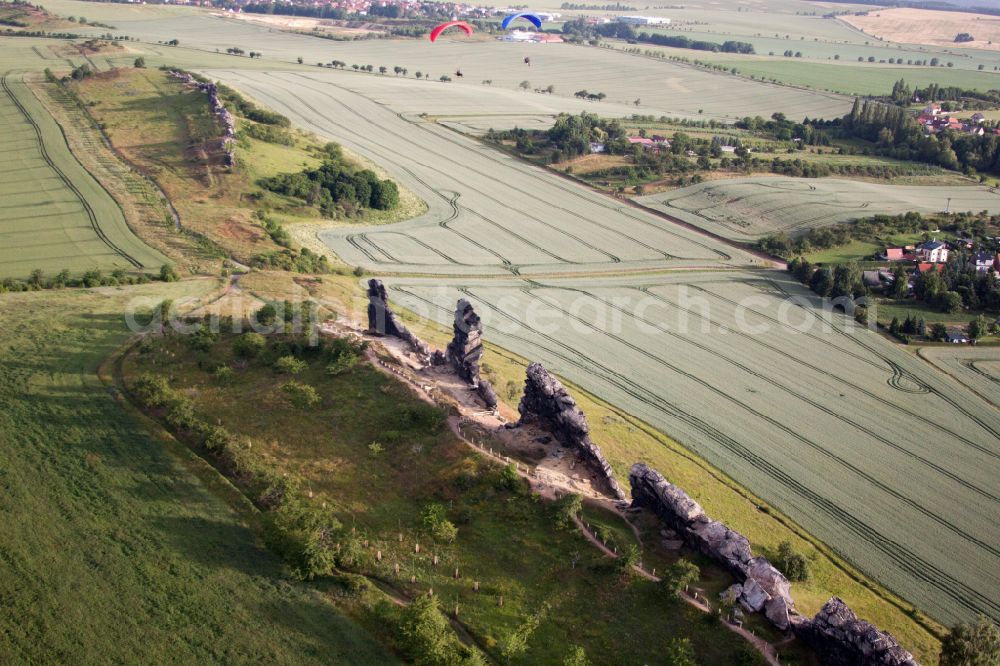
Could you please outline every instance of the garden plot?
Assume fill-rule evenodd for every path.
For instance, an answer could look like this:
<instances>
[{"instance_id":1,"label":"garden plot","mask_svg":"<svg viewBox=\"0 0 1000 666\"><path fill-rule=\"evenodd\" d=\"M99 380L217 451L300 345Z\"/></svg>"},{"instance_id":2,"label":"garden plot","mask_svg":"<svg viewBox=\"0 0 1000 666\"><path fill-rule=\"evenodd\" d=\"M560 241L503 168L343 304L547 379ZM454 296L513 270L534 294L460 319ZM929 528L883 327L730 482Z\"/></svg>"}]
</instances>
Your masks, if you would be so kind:
<instances>
[{"instance_id":1,"label":"garden plot","mask_svg":"<svg viewBox=\"0 0 1000 666\"><path fill-rule=\"evenodd\" d=\"M51 274L66 268L75 273L96 269L159 267L167 259L142 243L128 228L122 213L113 199L83 168L71 153L59 128L18 76L6 75L0 81L0 123L5 129L5 139L0 149L0 252L0 276L24 278L37 268Z\"/></svg>"},{"instance_id":2,"label":"garden plot","mask_svg":"<svg viewBox=\"0 0 1000 666\"><path fill-rule=\"evenodd\" d=\"M636 198L639 202L711 232L733 240L751 242L768 234L784 233L794 236L814 228L881 214L896 214L912 211L928 213L950 211L1000 211L1000 195L994 189L980 186L903 186L825 178L817 179L778 177L764 177L712 181L662 193Z\"/></svg>"},{"instance_id":3,"label":"garden plot","mask_svg":"<svg viewBox=\"0 0 1000 666\"><path fill-rule=\"evenodd\" d=\"M668 433L779 508L870 575L946 622L981 612L1000 617L1000 536L994 528L1000 517L1000 496L994 483L1000 470L1000 413L869 330L845 328L847 319L833 313L824 327L809 296L797 285L777 275L688 273L637 280L466 281L450 289L419 279L389 281L393 300L419 314L447 323L459 295L471 300L483 317L488 340L546 365L555 372ZM600 442L621 479L633 461L621 458L613 442Z\"/></svg>"},{"instance_id":4,"label":"garden plot","mask_svg":"<svg viewBox=\"0 0 1000 666\"><path fill-rule=\"evenodd\" d=\"M330 76L287 73L262 74L235 72L212 72L293 119L299 125L340 142L384 167L390 174L429 203L427 215L385 227L341 227L322 232L321 237L343 261L375 271L469 274L534 273L589 270L614 271L676 266L687 267L747 265L759 259L651 215L630 208L434 124L403 117L364 96L335 84Z\"/></svg>"}]
</instances>

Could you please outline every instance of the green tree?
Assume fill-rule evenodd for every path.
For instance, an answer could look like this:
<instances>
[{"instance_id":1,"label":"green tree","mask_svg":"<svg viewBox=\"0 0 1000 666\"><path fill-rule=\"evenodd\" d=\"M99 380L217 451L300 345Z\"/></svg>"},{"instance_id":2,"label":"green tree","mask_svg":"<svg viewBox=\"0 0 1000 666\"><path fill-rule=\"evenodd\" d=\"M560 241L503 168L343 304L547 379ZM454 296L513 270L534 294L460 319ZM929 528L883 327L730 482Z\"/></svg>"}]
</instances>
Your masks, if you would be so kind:
<instances>
[{"instance_id":1,"label":"green tree","mask_svg":"<svg viewBox=\"0 0 1000 666\"><path fill-rule=\"evenodd\" d=\"M695 564L687 559L681 558L669 566L663 573L661 581L661 586L665 593L672 598L678 596L689 585L697 581L700 577L701 573L699 567Z\"/></svg>"},{"instance_id":2,"label":"green tree","mask_svg":"<svg viewBox=\"0 0 1000 666\"><path fill-rule=\"evenodd\" d=\"M529 641L549 609L548 602L544 602L538 611L530 615L516 628L505 636L500 642L500 654L507 663L511 663L526 654Z\"/></svg>"},{"instance_id":3,"label":"green tree","mask_svg":"<svg viewBox=\"0 0 1000 666\"><path fill-rule=\"evenodd\" d=\"M137 68L145 68L146 65L144 57L140 56L134 60L134 67Z\"/></svg>"},{"instance_id":4,"label":"green tree","mask_svg":"<svg viewBox=\"0 0 1000 666\"><path fill-rule=\"evenodd\" d=\"M979 315L978 317L970 322L968 326L968 335L971 340L977 340L979 339L988 333L988 323L984 315Z\"/></svg>"},{"instance_id":5,"label":"green tree","mask_svg":"<svg viewBox=\"0 0 1000 666\"><path fill-rule=\"evenodd\" d=\"M931 327L929 336L931 340L940 341L944 340L947 334L947 327L942 323L934 323Z\"/></svg>"},{"instance_id":6,"label":"green tree","mask_svg":"<svg viewBox=\"0 0 1000 666\"><path fill-rule=\"evenodd\" d=\"M416 666L477 666L484 663L480 653L464 646L456 639L450 628L448 621L439 609L437 597L420 596L401 611L398 629L402 650Z\"/></svg>"},{"instance_id":7,"label":"green tree","mask_svg":"<svg viewBox=\"0 0 1000 666\"><path fill-rule=\"evenodd\" d=\"M664 659L662 663L668 666L698 666L694 651L689 638L672 638L668 643L663 655Z\"/></svg>"},{"instance_id":8,"label":"green tree","mask_svg":"<svg viewBox=\"0 0 1000 666\"><path fill-rule=\"evenodd\" d=\"M975 623L964 623L956 625L942 643L940 666L1000 666L1000 630L990 619L981 615Z\"/></svg>"},{"instance_id":9,"label":"green tree","mask_svg":"<svg viewBox=\"0 0 1000 666\"><path fill-rule=\"evenodd\" d=\"M555 521L560 528L567 529L572 528L574 524L573 519L578 515L582 508L582 497L578 494L574 493L570 493L560 498L554 503Z\"/></svg>"},{"instance_id":10,"label":"green tree","mask_svg":"<svg viewBox=\"0 0 1000 666\"><path fill-rule=\"evenodd\" d=\"M778 552L775 564L790 581L797 582L807 581L811 575L809 567L808 560L801 554L794 551L792 545L789 541L782 541L779 545Z\"/></svg>"},{"instance_id":11,"label":"green tree","mask_svg":"<svg viewBox=\"0 0 1000 666\"><path fill-rule=\"evenodd\" d=\"M939 294L935 300L935 304L940 311L946 313L958 313L962 308L963 302L960 294L954 291L946 291Z\"/></svg>"}]
</instances>

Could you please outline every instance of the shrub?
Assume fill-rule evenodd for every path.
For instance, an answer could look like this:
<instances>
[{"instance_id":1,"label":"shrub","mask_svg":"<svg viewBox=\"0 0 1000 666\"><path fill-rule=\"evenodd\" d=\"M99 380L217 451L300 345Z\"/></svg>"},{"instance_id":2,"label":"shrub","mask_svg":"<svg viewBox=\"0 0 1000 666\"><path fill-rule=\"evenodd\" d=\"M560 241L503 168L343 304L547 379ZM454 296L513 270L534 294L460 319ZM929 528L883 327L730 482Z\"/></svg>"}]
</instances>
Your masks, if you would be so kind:
<instances>
[{"instance_id":1,"label":"shrub","mask_svg":"<svg viewBox=\"0 0 1000 666\"><path fill-rule=\"evenodd\" d=\"M289 400L294 407L301 409L308 409L318 404L321 400L320 396L312 386L295 381L291 381L282 386L282 391L288 396Z\"/></svg>"},{"instance_id":2,"label":"shrub","mask_svg":"<svg viewBox=\"0 0 1000 666\"><path fill-rule=\"evenodd\" d=\"M228 385L234 380L234 372L231 367L223 365L217 368L216 369L213 374L215 380L222 385Z\"/></svg>"},{"instance_id":3,"label":"shrub","mask_svg":"<svg viewBox=\"0 0 1000 666\"><path fill-rule=\"evenodd\" d=\"M400 645L403 651L416 666L450 666L454 665L473 666L485 663L480 653L461 644L454 635L445 616L440 611L436 597L428 596L420 596L399 612L398 632Z\"/></svg>"},{"instance_id":4,"label":"shrub","mask_svg":"<svg viewBox=\"0 0 1000 666\"><path fill-rule=\"evenodd\" d=\"M233 351L236 356L245 359L250 359L258 357L263 351L266 345L266 340L262 334L252 332L240 335L233 343Z\"/></svg>"},{"instance_id":5,"label":"shrub","mask_svg":"<svg viewBox=\"0 0 1000 666\"><path fill-rule=\"evenodd\" d=\"M167 401L172 396L173 392L165 378L147 373L139 376L132 385L132 393L141 404L147 407L160 407L165 405Z\"/></svg>"},{"instance_id":6,"label":"shrub","mask_svg":"<svg viewBox=\"0 0 1000 666\"><path fill-rule=\"evenodd\" d=\"M280 374L285 374L298 375L308 367L307 363L293 356L283 356L276 360L273 367L275 371Z\"/></svg>"},{"instance_id":7,"label":"shrub","mask_svg":"<svg viewBox=\"0 0 1000 666\"><path fill-rule=\"evenodd\" d=\"M169 264L165 264L161 266L159 276L161 281L166 282L174 282L179 279L179 275L173 266Z\"/></svg>"},{"instance_id":8,"label":"shrub","mask_svg":"<svg viewBox=\"0 0 1000 666\"><path fill-rule=\"evenodd\" d=\"M210 351L215 343L218 339L218 334L212 331L208 326L203 324L192 334L186 337L187 346L194 351L205 352Z\"/></svg>"},{"instance_id":9,"label":"shrub","mask_svg":"<svg viewBox=\"0 0 1000 666\"><path fill-rule=\"evenodd\" d=\"M521 489L521 480L513 464L508 464L502 471L499 476L497 482L498 489L515 492Z\"/></svg>"}]
</instances>

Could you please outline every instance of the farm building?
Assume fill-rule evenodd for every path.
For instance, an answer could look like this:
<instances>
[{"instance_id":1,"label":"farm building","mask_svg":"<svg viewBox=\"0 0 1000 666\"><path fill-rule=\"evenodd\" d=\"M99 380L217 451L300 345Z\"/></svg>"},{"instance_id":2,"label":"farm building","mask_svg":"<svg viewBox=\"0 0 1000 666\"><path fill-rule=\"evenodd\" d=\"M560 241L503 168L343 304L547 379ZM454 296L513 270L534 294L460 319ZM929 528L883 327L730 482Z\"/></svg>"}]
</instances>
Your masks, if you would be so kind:
<instances>
[{"instance_id":1,"label":"farm building","mask_svg":"<svg viewBox=\"0 0 1000 666\"><path fill-rule=\"evenodd\" d=\"M951 328L946 332L946 342L953 344L967 344L970 340L968 336L961 329Z\"/></svg>"}]
</instances>

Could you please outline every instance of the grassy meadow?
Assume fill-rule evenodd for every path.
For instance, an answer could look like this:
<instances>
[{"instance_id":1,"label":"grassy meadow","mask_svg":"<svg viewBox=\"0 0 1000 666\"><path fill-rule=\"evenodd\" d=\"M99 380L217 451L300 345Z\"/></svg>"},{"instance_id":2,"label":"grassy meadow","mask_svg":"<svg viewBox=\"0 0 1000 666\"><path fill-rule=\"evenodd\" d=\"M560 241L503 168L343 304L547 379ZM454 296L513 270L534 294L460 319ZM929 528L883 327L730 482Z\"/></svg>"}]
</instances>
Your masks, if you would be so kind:
<instances>
[{"instance_id":1,"label":"grassy meadow","mask_svg":"<svg viewBox=\"0 0 1000 666\"><path fill-rule=\"evenodd\" d=\"M23 293L0 295L0 331L5 357L0 366L0 481L4 488L0 511L5 533L0 545L0 592L6 609L0 618L0 661L5 663L212 662L243 663L393 663L395 658L352 622L316 589L290 580L279 561L258 541L256 511L209 467L138 416L126 411L97 376L98 365L128 338L122 314L132 297L155 303L161 298L206 297L219 282L197 280L136 288Z\"/></svg>"},{"instance_id":2,"label":"grassy meadow","mask_svg":"<svg viewBox=\"0 0 1000 666\"><path fill-rule=\"evenodd\" d=\"M406 386L365 364L331 377L322 362L305 357L308 367L293 378L315 388L323 399L312 409L295 408L281 393L280 385L292 377L277 375L266 360L268 353L241 368L230 350L234 337L225 335L206 352L193 352L182 338L170 337L129 356L123 366L127 385L144 372L167 377L173 387L196 399L198 415L249 442L270 467L303 478L302 491L316 502L327 502L356 539L365 543L354 570L396 595L411 599L431 591L451 615L457 605L459 622L491 659L517 664L558 663L576 645L583 647L594 663L652 663L673 637L690 637L701 664L730 664L743 650L742 639L718 627L717 621L664 596L654 583L643 580L622 581L609 559L588 544L576 530L558 528L552 503L501 484L500 469L457 440L443 424L430 425L436 412L416 398ZM423 526L422 515L428 505L440 505L459 530L454 542L436 538ZM512 637L534 616L539 626L529 633L526 654L505 653ZM221 384L209 370L219 363L237 368L233 380ZM269 410L247 417L246 404L269 404Z\"/></svg>"}]
</instances>

